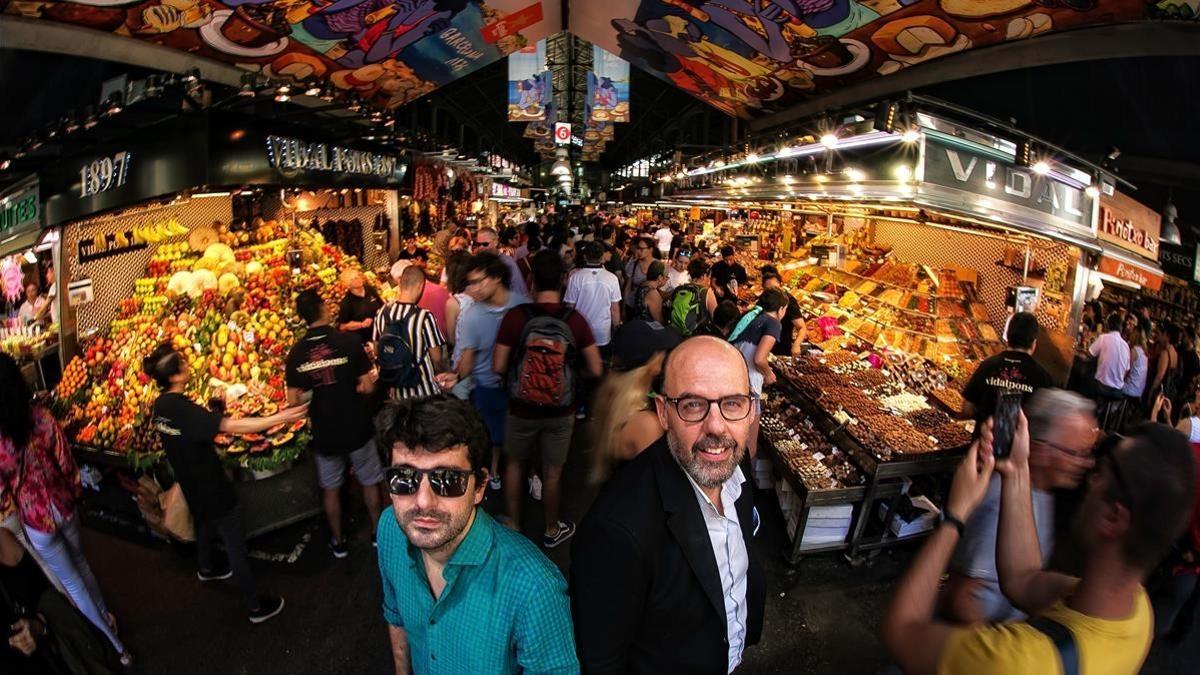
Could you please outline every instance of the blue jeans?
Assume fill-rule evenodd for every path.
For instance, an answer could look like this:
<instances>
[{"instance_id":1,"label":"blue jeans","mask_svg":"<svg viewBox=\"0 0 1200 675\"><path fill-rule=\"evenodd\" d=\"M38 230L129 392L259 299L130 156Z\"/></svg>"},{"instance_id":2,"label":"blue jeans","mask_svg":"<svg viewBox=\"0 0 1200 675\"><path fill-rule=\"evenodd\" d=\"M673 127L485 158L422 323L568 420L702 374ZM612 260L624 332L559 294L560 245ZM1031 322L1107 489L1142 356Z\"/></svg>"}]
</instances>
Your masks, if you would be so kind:
<instances>
[{"instance_id":1,"label":"blue jeans","mask_svg":"<svg viewBox=\"0 0 1200 675\"><path fill-rule=\"evenodd\" d=\"M73 602L92 624L106 637L118 654L125 652L125 648L109 624L107 618L107 610L96 580L83 554L80 539L80 525L78 514L63 519L56 509L52 509L57 531L52 534L44 533L30 527L25 527L26 536L46 565L62 584Z\"/></svg>"}]
</instances>

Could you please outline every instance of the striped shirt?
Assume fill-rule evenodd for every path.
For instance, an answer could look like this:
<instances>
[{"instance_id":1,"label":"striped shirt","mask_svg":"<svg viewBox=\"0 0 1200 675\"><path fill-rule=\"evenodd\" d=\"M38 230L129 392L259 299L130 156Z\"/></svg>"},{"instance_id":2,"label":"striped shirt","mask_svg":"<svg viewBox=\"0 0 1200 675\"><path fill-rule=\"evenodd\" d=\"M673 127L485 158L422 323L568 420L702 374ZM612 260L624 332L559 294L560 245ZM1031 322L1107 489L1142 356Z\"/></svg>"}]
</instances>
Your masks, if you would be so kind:
<instances>
[{"instance_id":1,"label":"striped shirt","mask_svg":"<svg viewBox=\"0 0 1200 675\"><path fill-rule=\"evenodd\" d=\"M375 318L372 339L377 342L388 322L402 322L408 343L419 360L420 382L412 387L390 388L389 395L392 400L404 400L429 398L442 392L434 378L436 371L429 351L447 343L432 314L410 303L389 303L379 310Z\"/></svg>"}]
</instances>

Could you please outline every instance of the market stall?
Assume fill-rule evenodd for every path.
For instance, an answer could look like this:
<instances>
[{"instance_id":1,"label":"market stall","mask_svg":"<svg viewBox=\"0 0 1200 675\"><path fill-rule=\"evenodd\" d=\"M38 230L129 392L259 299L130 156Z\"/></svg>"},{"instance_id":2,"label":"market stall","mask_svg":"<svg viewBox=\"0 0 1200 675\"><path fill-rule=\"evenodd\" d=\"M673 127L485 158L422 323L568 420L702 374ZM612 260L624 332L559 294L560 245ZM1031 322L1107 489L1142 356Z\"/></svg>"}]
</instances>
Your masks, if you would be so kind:
<instances>
[{"instance_id":1,"label":"market stall","mask_svg":"<svg viewBox=\"0 0 1200 675\"><path fill-rule=\"evenodd\" d=\"M34 391L45 391L55 387L62 372L59 357L58 332L59 307L57 293L55 257L58 234L56 230L43 230L38 178L30 177L16 183L0 196L0 299L3 303L3 314L0 318L0 350L15 358Z\"/></svg>"},{"instance_id":2,"label":"market stall","mask_svg":"<svg viewBox=\"0 0 1200 675\"><path fill-rule=\"evenodd\" d=\"M776 366L782 375L764 410L764 445L779 477L780 500L792 533L791 560L806 550L848 549L852 558L922 531L907 520L896 523L897 509L926 519L937 513L938 486L956 464L972 433L960 423L963 387L979 362L1002 349L1005 324L1014 311L1033 311L1041 324L1036 357L1060 384L1067 382L1075 333L1092 259L1105 250L1093 233L1097 189L1090 174L1066 164L1047 160L1036 169L1017 164L1012 143L922 112L917 130L886 132L866 128L857 135L781 148L770 157L724 162L674 175L672 202L731 208L723 239L739 248L736 258L750 273L750 284L738 290L748 304L761 292L755 271L770 256L807 318L812 355ZM857 472L834 481L827 448L835 449ZM817 527L827 530L813 538L803 532L815 506L833 509ZM942 477L926 483L927 495L906 501L899 494L921 476Z\"/></svg>"},{"instance_id":3,"label":"market stall","mask_svg":"<svg viewBox=\"0 0 1200 675\"><path fill-rule=\"evenodd\" d=\"M158 389L140 370L141 359L161 342L171 341L187 360L193 374L188 394L235 417L269 414L286 404L282 359L304 326L293 311L296 292L315 287L332 306L344 295L339 272L349 267L375 269L390 260L376 233L389 230L406 165L387 152L328 144L317 133L299 129L266 129L254 120L207 116L186 121L172 120L125 141L134 147L116 151L106 148L45 178L47 223L63 227L63 272L69 300L63 323L64 342L73 354L56 393L56 410L81 461L127 477L126 470L161 473L162 452L148 419ZM303 459L309 434L304 422L255 434L218 437L217 449L228 468L248 480L238 488L247 504L261 504L261 509L247 508L248 532L261 532L316 513L321 509L310 471L290 471Z\"/></svg>"}]
</instances>

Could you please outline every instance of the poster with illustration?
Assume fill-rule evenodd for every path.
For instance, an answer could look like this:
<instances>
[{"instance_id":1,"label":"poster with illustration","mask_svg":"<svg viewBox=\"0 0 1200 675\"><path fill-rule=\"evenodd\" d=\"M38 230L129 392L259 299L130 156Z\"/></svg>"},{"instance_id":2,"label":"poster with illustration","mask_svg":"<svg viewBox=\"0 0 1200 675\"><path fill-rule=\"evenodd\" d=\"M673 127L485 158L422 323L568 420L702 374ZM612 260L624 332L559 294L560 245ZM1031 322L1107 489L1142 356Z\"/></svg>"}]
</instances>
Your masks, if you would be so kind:
<instances>
[{"instance_id":1,"label":"poster with illustration","mask_svg":"<svg viewBox=\"0 0 1200 675\"><path fill-rule=\"evenodd\" d=\"M509 122L525 122L544 121L546 117L546 108L552 100L552 82L551 73L546 68L546 40L540 40L534 45L530 45L508 56L508 100L507 113Z\"/></svg>"},{"instance_id":2,"label":"poster with illustration","mask_svg":"<svg viewBox=\"0 0 1200 675\"><path fill-rule=\"evenodd\" d=\"M569 30L581 37L733 116L756 119L850 85L988 45L1035 38L1049 33L1086 26L1146 20L1195 19L1198 0L1106 0L1102 6L1099 0L606 0L602 2L572 0Z\"/></svg>"},{"instance_id":3,"label":"poster with illustration","mask_svg":"<svg viewBox=\"0 0 1200 675\"><path fill-rule=\"evenodd\" d=\"M629 99L629 63L598 46L593 45L593 70L588 73L587 88L587 120L600 122L628 122L630 118Z\"/></svg>"},{"instance_id":4,"label":"poster with illustration","mask_svg":"<svg viewBox=\"0 0 1200 675\"><path fill-rule=\"evenodd\" d=\"M381 106L395 108L557 32L561 26L561 3L544 0L145 0L66 0L55 2L0 0L0 12L25 18L57 22L109 33L116 39L137 40L168 47L279 78L303 82L327 81L347 94L358 94Z\"/></svg>"}]
</instances>

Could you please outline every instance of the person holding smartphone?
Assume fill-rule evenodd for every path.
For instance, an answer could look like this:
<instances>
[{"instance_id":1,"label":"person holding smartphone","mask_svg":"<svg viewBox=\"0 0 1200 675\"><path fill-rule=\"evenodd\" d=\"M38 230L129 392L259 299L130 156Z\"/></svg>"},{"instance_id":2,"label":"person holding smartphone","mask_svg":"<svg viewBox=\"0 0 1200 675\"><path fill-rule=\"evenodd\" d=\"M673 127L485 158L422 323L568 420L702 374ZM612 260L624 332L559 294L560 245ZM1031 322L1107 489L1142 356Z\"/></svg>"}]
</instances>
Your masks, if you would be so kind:
<instances>
[{"instance_id":1,"label":"person holding smartphone","mask_svg":"<svg viewBox=\"0 0 1200 675\"><path fill-rule=\"evenodd\" d=\"M212 444L218 433L235 434L259 433L279 424L295 422L307 416L307 405L294 406L267 417L233 419L198 405L183 393L192 375L186 360L168 343L163 343L143 360L143 369L163 390L154 403L152 424L159 435L167 458L195 520L199 564L198 579L204 582L233 578L240 591L251 622L257 624L268 620L283 610L283 597L257 595L247 556L238 498ZM230 567L217 567L213 559L214 539L219 536L225 545Z\"/></svg>"}]
</instances>

